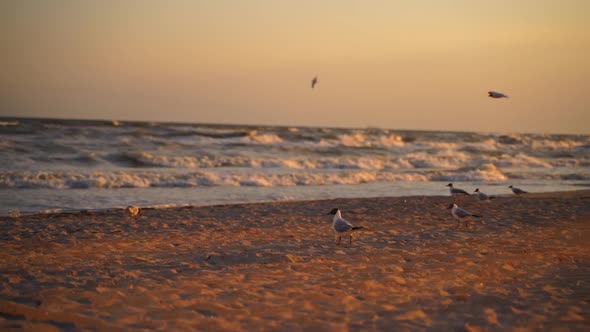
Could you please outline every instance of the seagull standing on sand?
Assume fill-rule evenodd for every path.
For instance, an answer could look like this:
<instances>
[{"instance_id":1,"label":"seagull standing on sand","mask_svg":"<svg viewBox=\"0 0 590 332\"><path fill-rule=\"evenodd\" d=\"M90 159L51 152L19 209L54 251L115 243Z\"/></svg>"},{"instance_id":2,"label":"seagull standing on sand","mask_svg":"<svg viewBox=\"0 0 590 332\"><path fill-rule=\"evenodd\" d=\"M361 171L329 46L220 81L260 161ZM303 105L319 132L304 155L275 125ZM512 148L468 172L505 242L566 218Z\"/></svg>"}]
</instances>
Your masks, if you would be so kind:
<instances>
[{"instance_id":1,"label":"seagull standing on sand","mask_svg":"<svg viewBox=\"0 0 590 332\"><path fill-rule=\"evenodd\" d=\"M316 84L318 83L318 79L317 76L313 78L311 84L312 89L314 89Z\"/></svg>"},{"instance_id":2,"label":"seagull standing on sand","mask_svg":"<svg viewBox=\"0 0 590 332\"><path fill-rule=\"evenodd\" d=\"M339 236L338 240L337 245L339 245L341 241L342 234L349 234L349 244L352 245L352 232L359 229L363 228L362 226L358 227L354 226L344 219L342 218L340 210L338 208L334 208L326 215L334 215L332 228Z\"/></svg>"},{"instance_id":3,"label":"seagull standing on sand","mask_svg":"<svg viewBox=\"0 0 590 332\"><path fill-rule=\"evenodd\" d=\"M480 201L489 201L496 198L494 197L496 196L489 196L486 194L480 191L479 192L479 188L476 188L476 190L474 192L478 194L478 197Z\"/></svg>"},{"instance_id":4,"label":"seagull standing on sand","mask_svg":"<svg viewBox=\"0 0 590 332\"><path fill-rule=\"evenodd\" d=\"M464 190L458 188L454 188L452 183L450 183L447 185L446 186L450 187L450 193L452 196L465 195L470 195L469 193Z\"/></svg>"},{"instance_id":5,"label":"seagull standing on sand","mask_svg":"<svg viewBox=\"0 0 590 332\"><path fill-rule=\"evenodd\" d=\"M126 209L129 215L133 217L139 214L140 214L141 210L139 207L135 206L128 206Z\"/></svg>"},{"instance_id":6,"label":"seagull standing on sand","mask_svg":"<svg viewBox=\"0 0 590 332\"><path fill-rule=\"evenodd\" d=\"M451 209L451 212L452 216L456 218L459 225L461 219L464 219L467 226L467 218L472 218L470 217L477 218L482 218L482 216L473 214L463 209L459 208L457 204L453 203L454 204L449 205L448 209Z\"/></svg>"},{"instance_id":7,"label":"seagull standing on sand","mask_svg":"<svg viewBox=\"0 0 590 332\"><path fill-rule=\"evenodd\" d=\"M508 96L502 93L491 91L489 91L488 94L489 97L497 99L502 98L508 98Z\"/></svg>"},{"instance_id":8,"label":"seagull standing on sand","mask_svg":"<svg viewBox=\"0 0 590 332\"><path fill-rule=\"evenodd\" d=\"M514 187L511 185L508 187L511 189L513 193L517 195L524 194L528 193L529 192L520 189L516 187Z\"/></svg>"}]
</instances>

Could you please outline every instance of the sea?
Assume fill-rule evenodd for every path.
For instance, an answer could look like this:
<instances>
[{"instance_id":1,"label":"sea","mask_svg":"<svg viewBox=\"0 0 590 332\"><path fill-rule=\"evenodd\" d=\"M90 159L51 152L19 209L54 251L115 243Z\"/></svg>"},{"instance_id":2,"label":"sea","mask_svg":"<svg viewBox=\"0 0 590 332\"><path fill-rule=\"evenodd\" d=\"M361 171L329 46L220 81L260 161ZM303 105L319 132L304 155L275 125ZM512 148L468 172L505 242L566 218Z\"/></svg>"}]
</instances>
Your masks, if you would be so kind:
<instances>
[{"instance_id":1,"label":"sea","mask_svg":"<svg viewBox=\"0 0 590 332\"><path fill-rule=\"evenodd\" d=\"M256 202L364 197L429 195L449 195L447 184L453 182L454 186L472 192L475 188L492 195L511 195L510 184L530 192L544 192L586 189L590 188L590 135L574 135L396 130L380 128L334 128L116 121L10 118L0 118L0 215L10 215L119 208L134 205L145 207L201 206Z\"/></svg>"}]
</instances>

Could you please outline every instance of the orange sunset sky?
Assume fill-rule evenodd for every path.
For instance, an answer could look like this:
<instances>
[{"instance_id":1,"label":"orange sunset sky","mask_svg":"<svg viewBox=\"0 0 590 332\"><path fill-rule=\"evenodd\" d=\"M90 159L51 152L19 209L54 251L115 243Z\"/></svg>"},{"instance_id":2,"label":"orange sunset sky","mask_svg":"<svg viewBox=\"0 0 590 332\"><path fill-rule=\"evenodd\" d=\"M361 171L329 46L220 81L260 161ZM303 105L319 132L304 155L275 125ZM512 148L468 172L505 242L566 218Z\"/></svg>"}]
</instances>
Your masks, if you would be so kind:
<instances>
[{"instance_id":1,"label":"orange sunset sky","mask_svg":"<svg viewBox=\"0 0 590 332\"><path fill-rule=\"evenodd\" d=\"M253 124L362 127L373 126L386 128L510 132L590 133L590 0L528 0L508 1L448 0L385 1L317 0L283 1L279 0L149 1L19 1L2 1L0 5L0 23L3 53L0 62L0 116L15 116ZM511 98L496 100L486 97L489 90L507 93ZM310 80L317 75L320 82L314 91L310 87Z\"/></svg>"}]
</instances>

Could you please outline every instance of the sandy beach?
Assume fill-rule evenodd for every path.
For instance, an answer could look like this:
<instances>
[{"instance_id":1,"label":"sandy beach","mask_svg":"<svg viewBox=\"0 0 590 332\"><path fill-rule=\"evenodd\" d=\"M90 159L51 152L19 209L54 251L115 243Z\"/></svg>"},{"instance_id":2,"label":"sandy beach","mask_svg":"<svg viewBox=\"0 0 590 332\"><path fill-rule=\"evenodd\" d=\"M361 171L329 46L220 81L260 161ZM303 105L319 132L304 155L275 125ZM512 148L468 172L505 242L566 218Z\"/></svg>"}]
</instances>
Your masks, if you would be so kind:
<instances>
[{"instance_id":1,"label":"sandy beach","mask_svg":"<svg viewBox=\"0 0 590 332\"><path fill-rule=\"evenodd\" d=\"M123 210L83 213L64 213L0 218L0 330L58 331L67 330L131 331L136 330L225 331L268 330L360 331L367 330L441 330L448 331L521 330L588 331L590 327L590 191L502 196L489 203L478 202L474 196L455 199L460 206L485 218L459 226L446 209L453 197L410 197L326 200L148 210L133 218ZM364 229L356 233L351 247L346 240L337 246L328 213L333 207L341 208L344 218Z\"/></svg>"}]
</instances>

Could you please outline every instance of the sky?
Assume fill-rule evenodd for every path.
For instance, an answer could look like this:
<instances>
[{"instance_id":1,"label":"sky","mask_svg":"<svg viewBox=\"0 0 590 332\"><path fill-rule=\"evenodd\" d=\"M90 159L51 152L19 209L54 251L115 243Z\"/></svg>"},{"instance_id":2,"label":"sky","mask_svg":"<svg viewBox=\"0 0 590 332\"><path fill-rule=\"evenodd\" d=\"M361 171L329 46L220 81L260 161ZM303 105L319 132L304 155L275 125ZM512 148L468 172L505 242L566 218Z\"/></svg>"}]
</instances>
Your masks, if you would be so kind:
<instances>
[{"instance_id":1,"label":"sky","mask_svg":"<svg viewBox=\"0 0 590 332\"><path fill-rule=\"evenodd\" d=\"M0 2L0 40L3 50L0 59L0 116L11 116L304 126L355 127L378 127L400 129L500 132L590 133L590 0L495 0L426 0L404 1L382 0L287 0L141 1L18 0ZM507 93L511 98L497 100L486 97L489 90ZM310 83L318 75L318 85L312 91Z\"/></svg>"}]
</instances>

